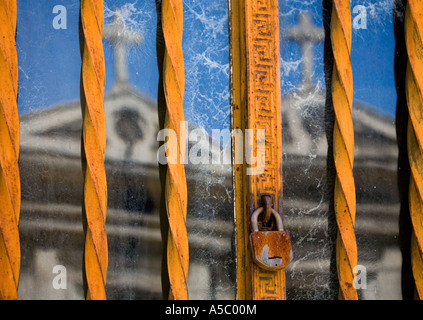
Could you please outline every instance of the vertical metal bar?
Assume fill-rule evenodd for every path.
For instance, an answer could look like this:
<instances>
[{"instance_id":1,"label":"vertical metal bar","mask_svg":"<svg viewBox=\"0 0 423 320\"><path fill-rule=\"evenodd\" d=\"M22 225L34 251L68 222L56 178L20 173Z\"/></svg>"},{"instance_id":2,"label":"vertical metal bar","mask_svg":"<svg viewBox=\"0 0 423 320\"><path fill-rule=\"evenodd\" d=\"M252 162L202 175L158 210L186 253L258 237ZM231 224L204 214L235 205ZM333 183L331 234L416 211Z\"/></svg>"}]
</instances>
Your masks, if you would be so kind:
<instances>
[{"instance_id":1,"label":"vertical metal bar","mask_svg":"<svg viewBox=\"0 0 423 320\"><path fill-rule=\"evenodd\" d=\"M408 57L408 63L406 73L406 95L409 114L409 118L407 132L407 143L408 155L411 171L409 190L409 206L412 224L411 253L411 259L412 271L415 283L417 299L423 299L423 156L422 152L423 148L423 108L422 104L423 98L423 46L422 42L423 30L423 5L422 1L412 0L408 0L405 16L405 39Z\"/></svg>"},{"instance_id":2,"label":"vertical metal bar","mask_svg":"<svg viewBox=\"0 0 423 320\"><path fill-rule=\"evenodd\" d=\"M252 262L249 246L249 219L254 210L261 206L261 196L265 194L273 197L276 212L282 213L282 137L280 101L280 70L278 0L254 1L244 0L240 1L234 0L231 3L231 28L232 98L233 128L242 130L245 136L247 128L253 131L253 138L248 147L258 152L257 135L260 128L265 130L264 144L265 158L260 160L264 165L263 172L258 168L256 173L248 173L247 169L253 169L245 164L236 163L234 172L236 221L237 221L237 262L238 298L263 300L272 299L286 299L285 278L285 271L268 271L260 268ZM235 151L242 148L242 142L238 140L233 142L233 147ZM253 154L245 154L247 163L253 163Z\"/></svg>"},{"instance_id":3,"label":"vertical metal bar","mask_svg":"<svg viewBox=\"0 0 423 320\"><path fill-rule=\"evenodd\" d=\"M104 107L103 103L105 86L105 65L102 41L104 18L103 0L81 0L81 17L84 39L84 44L82 60L82 78L84 95L83 142L86 161L86 166L84 190L84 202L87 225L85 248L85 270L88 289L86 298L95 300L106 299L106 292L105 288L108 263L108 250L105 226L107 203L107 187L104 163L106 140L106 128Z\"/></svg>"},{"instance_id":4,"label":"vertical metal bar","mask_svg":"<svg viewBox=\"0 0 423 320\"><path fill-rule=\"evenodd\" d=\"M0 299L18 299L18 289L20 270L20 242L18 226L20 213L21 195L20 177L18 164L20 137L19 118L17 103L18 85L18 61L15 38L17 19L17 5L15 0L0 0L0 117L0 232Z\"/></svg>"},{"instance_id":5,"label":"vertical metal bar","mask_svg":"<svg viewBox=\"0 0 423 320\"><path fill-rule=\"evenodd\" d=\"M251 266L252 262L248 247L249 238L248 229L248 219L245 211L246 193L244 189L246 182L246 170L244 160L244 142L243 133L245 130L245 113L246 87L245 82L246 74L245 39L244 2L243 0L230 0L229 5L231 68L231 99L232 127L234 134L232 138L232 148L234 156L233 160L234 172L234 189L236 232L236 254L237 276L237 299L244 300L251 299Z\"/></svg>"},{"instance_id":6,"label":"vertical metal bar","mask_svg":"<svg viewBox=\"0 0 423 320\"><path fill-rule=\"evenodd\" d=\"M357 263L357 247L354 226L355 222L356 206L355 184L353 174L354 146L354 133L352 117L353 93L353 76L350 58L351 46L351 34L352 30L350 5L348 0L333 0L330 34L334 60L331 89L335 120L333 139L333 149L336 174L334 192L334 203L338 232L336 245L338 278L340 286L339 298L348 300L358 299L357 292L354 286L354 277L353 270Z\"/></svg>"},{"instance_id":7,"label":"vertical metal bar","mask_svg":"<svg viewBox=\"0 0 423 320\"><path fill-rule=\"evenodd\" d=\"M248 216L261 205L261 198L263 194L272 195L275 203L275 208L279 213L283 213L282 201L282 126L280 104L280 65L278 0L260 1L247 1L245 3L245 23L247 55L248 116L247 125L254 133L253 150L257 150L257 157L259 154L257 140L258 129L265 129L265 147L264 172L257 175L248 175L249 184L247 200ZM256 300L286 299L285 271L267 271L253 264L253 275L252 298ZM246 163L253 163L251 159Z\"/></svg>"},{"instance_id":8,"label":"vertical metal bar","mask_svg":"<svg viewBox=\"0 0 423 320\"><path fill-rule=\"evenodd\" d=\"M162 26L165 43L165 49L163 69L163 86L166 103L165 128L171 130L176 133L177 154L176 159L168 159L165 187L165 203L169 228L166 246L167 262L167 270L170 284L169 299L182 300L188 299L187 279L189 263L189 257L188 238L186 225L187 205L187 188L184 164L185 147L185 130L182 125L184 121L184 112L183 105L185 85L185 77L184 60L182 47L183 27L183 2L179 0L162 0Z\"/></svg>"}]
</instances>

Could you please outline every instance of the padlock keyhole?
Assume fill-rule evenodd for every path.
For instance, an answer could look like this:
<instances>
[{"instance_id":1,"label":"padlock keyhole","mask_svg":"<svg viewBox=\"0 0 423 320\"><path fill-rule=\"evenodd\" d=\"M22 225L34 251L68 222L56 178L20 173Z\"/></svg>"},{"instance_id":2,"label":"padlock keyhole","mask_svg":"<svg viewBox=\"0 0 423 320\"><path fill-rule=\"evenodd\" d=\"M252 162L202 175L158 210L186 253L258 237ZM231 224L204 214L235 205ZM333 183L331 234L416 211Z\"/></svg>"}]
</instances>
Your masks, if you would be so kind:
<instances>
[{"instance_id":1,"label":"padlock keyhole","mask_svg":"<svg viewBox=\"0 0 423 320\"><path fill-rule=\"evenodd\" d=\"M274 256L272 257L267 258L270 260L278 259L282 259L282 257Z\"/></svg>"}]
</instances>

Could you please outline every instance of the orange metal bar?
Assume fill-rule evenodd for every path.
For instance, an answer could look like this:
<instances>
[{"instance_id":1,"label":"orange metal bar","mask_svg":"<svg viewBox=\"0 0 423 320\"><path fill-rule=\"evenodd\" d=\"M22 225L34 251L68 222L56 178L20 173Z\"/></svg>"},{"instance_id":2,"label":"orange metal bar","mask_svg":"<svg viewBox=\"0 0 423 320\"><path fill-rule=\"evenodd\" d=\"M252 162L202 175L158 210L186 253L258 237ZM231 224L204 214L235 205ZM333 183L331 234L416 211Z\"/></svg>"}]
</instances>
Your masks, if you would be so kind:
<instances>
[{"instance_id":1,"label":"orange metal bar","mask_svg":"<svg viewBox=\"0 0 423 320\"><path fill-rule=\"evenodd\" d=\"M20 270L20 242L18 226L19 222L21 198L21 190L18 163L20 138L19 119L17 103L18 83L18 60L15 40L17 17L17 5L15 0L0 0L0 117L0 232L0 299L18 299L18 289Z\"/></svg>"},{"instance_id":2,"label":"orange metal bar","mask_svg":"<svg viewBox=\"0 0 423 320\"><path fill-rule=\"evenodd\" d=\"M254 134L252 149L257 151L257 134L259 129L265 129L264 151L265 149L264 170L251 175L246 171L250 168L245 164L235 164L234 171L235 202L237 230L237 271L238 299L275 300L282 300L286 298L285 287L285 270L271 271L263 269L253 263L249 244L250 226L250 216L261 204L261 195L268 195L272 197L274 204L274 208L278 213L282 213L282 137L280 99L280 69L278 1L272 0L262 1L234 0L230 2L231 18L231 64L232 70L231 85L232 97L233 129L240 129L245 134L245 129L251 129ZM238 153L242 145L237 145L240 141L234 141L233 149ZM253 163L253 159L246 159L248 163ZM256 157L257 153L253 155L244 155Z\"/></svg>"},{"instance_id":3,"label":"orange metal bar","mask_svg":"<svg viewBox=\"0 0 423 320\"><path fill-rule=\"evenodd\" d=\"M357 264L357 247L354 229L356 209L356 203L355 186L353 174L354 144L354 133L352 117L353 91L353 76L350 58L351 46L351 14L349 0L333 0L330 35L334 59L334 65L332 77L332 86L331 90L336 120L334 125L333 144L334 159L336 170L336 176L334 192L334 202L338 233L336 246L337 256L337 268L340 287L340 299L353 300L359 299L353 283L354 279L353 269Z\"/></svg>"},{"instance_id":4,"label":"orange metal bar","mask_svg":"<svg viewBox=\"0 0 423 320\"><path fill-rule=\"evenodd\" d=\"M169 299L182 300L188 299L187 279L189 263L189 257L188 238L186 225L187 205L187 188L183 157L185 153L185 131L181 124L184 120L184 112L183 105L185 85L185 77L184 60L182 47L183 27L183 2L179 0L162 0L162 26L165 43L164 67L163 74L164 79L163 85L166 104L165 128L176 132L177 142L178 161L168 162L165 186L165 201L169 228L167 244L167 268L170 286Z\"/></svg>"},{"instance_id":5,"label":"orange metal bar","mask_svg":"<svg viewBox=\"0 0 423 320\"><path fill-rule=\"evenodd\" d=\"M243 10L244 1L232 0L229 2L230 15L230 29L231 73L231 95L232 127L234 131L244 132L246 107L245 108L246 95L245 78L246 74L245 47L245 37L243 36L245 28L245 22ZM245 211L246 194L244 185L246 184L246 171L245 164L238 161L234 161L234 190L235 210L236 232L237 283L237 299L244 300L251 299L251 285L252 277L251 272L252 256L249 251L249 245L248 218ZM243 142L234 138L232 143L232 147L234 154L243 154Z\"/></svg>"},{"instance_id":6,"label":"orange metal bar","mask_svg":"<svg viewBox=\"0 0 423 320\"><path fill-rule=\"evenodd\" d=\"M263 194L272 195L276 211L282 213L282 127L280 104L280 66L278 0L271 0L263 2L245 0L245 26L247 65L247 77L248 111L247 129L253 129L255 138L259 129L265 129L265 144L264 148L266 152L264 161L265 167L263 173L248 176L248 187L247 204L249 217L261 204L261 198ZM273 271L264 270L253 263L252 268L252 300L286 300L285 270ZM258 150L257 139L253 140L253 150ZM252 159L247 162L252 164Z\"/></svg>"},{"instance_id":7,"label":"orange metal bar","mask_svg":"<svg viewBox=\"0 0 423 320\"><path fill-rule=\"evenodd\" d=\"M86 166L84 190L84 201L87 224L87 229L85 247L85 269L88 288L87 299L101 300L106 298L106 292L105 288L108 263L108 250L105 226L107 203L107 187L104 163L106 140L106 133L105 114L103 105L105 85L105 65L102 41L104 18L103 0L81 0L81 16L84 38L84 47L82 61L82 78L85 102L83 125L83 141L86 160Z\"/></svg>"},{"instance_id":8,"label":"orange metal bar","mask_svg":"<svg viewBox=\"0 0 423 320\"><path fill-rule=\"evenodd\" d=\"M407 132L407 142L408 154L411 171L409 190L409 205L411 218L413 229L411 243L411 258L412 270L415 282L416 290L416 294L419 299L423 299L423 153L423 108L422 104L423 100L423 47L422 43L423 35L423 4L421 1L409 0L407 6L405 16L405 38L408 57L408 62L406 74L406 95L409 113L409 120Z\"/></svg>"}]
</instances>

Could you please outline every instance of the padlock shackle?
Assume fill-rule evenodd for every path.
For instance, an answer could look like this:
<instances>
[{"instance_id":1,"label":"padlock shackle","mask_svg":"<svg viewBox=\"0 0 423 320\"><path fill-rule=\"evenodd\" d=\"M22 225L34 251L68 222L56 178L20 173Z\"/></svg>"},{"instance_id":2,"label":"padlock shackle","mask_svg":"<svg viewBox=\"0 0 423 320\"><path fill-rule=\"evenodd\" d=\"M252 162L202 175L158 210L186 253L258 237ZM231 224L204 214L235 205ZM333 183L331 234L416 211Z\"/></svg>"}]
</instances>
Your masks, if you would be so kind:
<instances>
[{"instance_id":1,"label":"padlock shackle","mask_svg":"<svg viewBox=\"0 0 423 320\"><path fill-rule=\"evenodd\" d=\"M258 218L260 214L264 211L264 207L260 207L256 209L251 216L251 228L253 232L258 232ZM278 212L271 208L271 212L274 217L275 217L276 223L277 231L284 231L284 227L283 224L282 219Z\"/></svg>"}]
</instances>

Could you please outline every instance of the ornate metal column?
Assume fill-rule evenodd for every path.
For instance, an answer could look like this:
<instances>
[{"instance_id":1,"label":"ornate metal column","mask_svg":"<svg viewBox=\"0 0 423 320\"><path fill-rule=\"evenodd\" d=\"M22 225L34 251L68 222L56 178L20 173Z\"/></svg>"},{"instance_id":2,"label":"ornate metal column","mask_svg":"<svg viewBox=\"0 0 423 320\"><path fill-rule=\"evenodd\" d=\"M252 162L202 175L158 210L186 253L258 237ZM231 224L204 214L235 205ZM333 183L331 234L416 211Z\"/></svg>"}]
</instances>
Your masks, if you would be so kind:
<instances>
[{"instance_id":1,"label":"ornate metal column","mask_svg":"<svg viewBox=\"0 0 423 320\"><path fill-rule=\"evenodd\" d=\"M85 247L85 271L88 288L87 299L99 300L106 299L106 292L105 288L108 263L108 248L105 224L107 205L107 189L106 174L104 165L106 141L106 128L104 107L103 103L105 87L105 64L102 40L103 35L104 15L103 0L81 0L81 18L84 38L82 64L82 78L84 98L82 105L84 109L83 114L83 144L86 161L84 192L84 206L87 223L87 227Z\"/></svg>"},{"instance_id":2,"label":"ornate metal column","mask_svg":"<svg viewBox=\"0 0 423 320\"><path fill-rule=\"evenodd\" d=\"M265 157L264 162L264 171L249 175L247 170L252 168L244 162L240 163L235 160L234 169L235 204L236 212L237 234L237 271L238 299L285 299L285 271L266 270L253 263L250 249L249 238L251 228L249 220L253 212L261 206L262 195L266 195L272 200L270 204L278 214L282 214L282 137L280 101L280 66L278 0L240 0L230 1L231 51L232 77L231 81L233 129L246 135L246 129L250 129L253 133L252 143L249 147L257 151L257 134L260 129L265 129L265 135L263 143ZM243 149L239 139L234 139L233 150L237 153ZM243 159L250 163L252 159ZM253 156L244 153L245 157Z\"/></svg>"},{"instance_id":3,"label":"ornate metal column","mask_svg":"<svg viewBox=\"0 0 423 320\"><path fill-rule=\"evenodd\" d=\"M187 205L187 188L184 164L185 147L185 131L181 124L185 121L183 105L185 85L185 75L184 60L182 48L183 26L183 2L179 0L162 0L162 26L165 43L165 49L163 71L163 85L166 102L165 128L171 130L176 133L177 152L176 161L168 161L165 185L165 202L169 229L166 243L164 243L167 257L167 266L163 266L167 269L170 286L169 293L169 299L182 300L188 299L187 279L189 262L188 237L186 225Z\"/></svg>"},{"instance_id":4,"label":"ornate metal column","mask_svg":"<svg viewBox=\"0 0 423 320\"><path fill-rule=\"evenodd\" d=\"M354 131L352 117L353 93L353 76L350 57L352 36L351 13L349 0L333 0L330 33L334 62L331 91L332 95L332 100L335 116L335 122L333 136L333 150L336 173L334 193L334 205L338 231L336 247L336 257L338 277L340 286L339 298L349 300L358 300L357 292L354 286L354 269L357 265L357 246L354 228L356 211L356 203L355 184L353 174L354 148Z\"/></svg>"}]
</instances>

